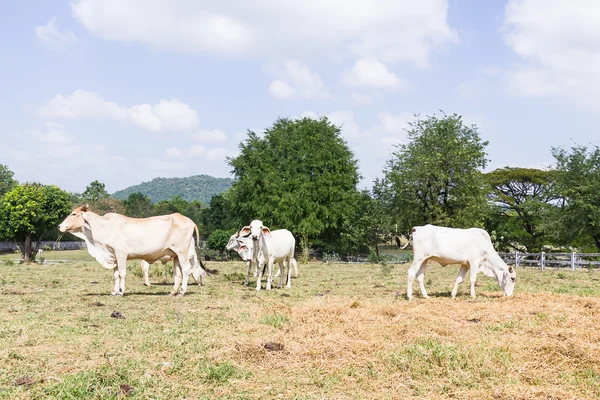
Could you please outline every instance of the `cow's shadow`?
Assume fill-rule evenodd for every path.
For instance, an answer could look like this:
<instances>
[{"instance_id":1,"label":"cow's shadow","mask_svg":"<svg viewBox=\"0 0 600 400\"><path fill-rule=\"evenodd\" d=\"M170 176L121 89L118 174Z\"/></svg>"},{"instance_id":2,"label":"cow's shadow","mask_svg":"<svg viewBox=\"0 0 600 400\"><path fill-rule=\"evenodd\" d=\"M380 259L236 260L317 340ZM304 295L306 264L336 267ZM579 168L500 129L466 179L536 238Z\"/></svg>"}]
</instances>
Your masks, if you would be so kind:
<instances>
[{"instance_id":1,"label":"cow's shadow","mask_svg":"<svg viewBox=\"0 0 600 400\"><path fill-rule=\"evenodd\" d=\"M169 296L170 292L169 291L151 292L147 292L136 291L132 292L125 292L125 293L124 297L133 296L165 296L165 297ZM82 296L89 297L95 296L102 297L114 297L109 293L87 293ZM186 292L185 297L187 297L192 294L190 292Z\"/></svg>"}]
</instances>

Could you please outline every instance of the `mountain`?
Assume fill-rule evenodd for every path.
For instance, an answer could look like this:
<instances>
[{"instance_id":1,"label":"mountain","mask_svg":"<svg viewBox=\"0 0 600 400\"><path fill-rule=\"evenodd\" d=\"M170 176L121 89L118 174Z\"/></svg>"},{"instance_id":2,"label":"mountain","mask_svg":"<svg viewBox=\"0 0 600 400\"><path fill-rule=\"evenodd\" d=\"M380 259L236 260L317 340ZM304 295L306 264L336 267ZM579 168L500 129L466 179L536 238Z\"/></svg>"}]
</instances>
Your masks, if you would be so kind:
<instances>
[{"instance_id":1,"label":"mountain","mask_svg":"<svg viewBox=\"0 0 600 400\"><path fill-rule=\"evenodd\" d=\"M114 193L112 197L119 199L125 199L132 193L139 192L149 197L155 203L164 200L168 200L174 196L178 195L188 201L198 200L208 205L212 197L225 191L232 186L234 180L229 178L217 178L206 175L196 175L194 176L179 178L156 178L148 182L144 182L138 185L132 186Z\"/></svg>"}]
</instances>

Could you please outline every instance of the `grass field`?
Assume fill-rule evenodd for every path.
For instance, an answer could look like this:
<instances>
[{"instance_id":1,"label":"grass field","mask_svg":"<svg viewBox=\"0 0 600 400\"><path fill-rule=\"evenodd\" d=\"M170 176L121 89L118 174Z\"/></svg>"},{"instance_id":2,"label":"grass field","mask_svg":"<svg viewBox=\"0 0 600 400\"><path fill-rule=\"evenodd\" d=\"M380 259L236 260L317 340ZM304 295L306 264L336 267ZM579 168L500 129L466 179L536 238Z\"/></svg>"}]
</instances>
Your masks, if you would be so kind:
<instances>
[{"instance_id":1,"label":"grass field","mask_svg":"<svg viewBox=\"0 0 600 400\"><path fill-rule=\"evenodd\" d=\"M109 398L156 399L201 398L364 399L596 399L600 397L600 272L590 271L519 269L514 298L502 298L497 283L480 275L476 301L468 296L468 284L463 284L458 300L448 298L458 268L430 265L425 278L431 299L404 300L407 265L397 266L387 275L380 266L312 263L300 266L300 276L292 281L292 290L255 291L242 285L244 266L241 262L207 264L220 272L207 278L204 287L191 285L185 298L169 298L170 283L163 283L162 269L153 265L150 288L143 287L138 265L131 264L124 298L111 298L112 274L93 262L41 266L31 265L0 266L0 398L13 399L47 398L94 399ZM110 318L114 310L123 313L124 319Z\"/></svg>"}]
</instances>

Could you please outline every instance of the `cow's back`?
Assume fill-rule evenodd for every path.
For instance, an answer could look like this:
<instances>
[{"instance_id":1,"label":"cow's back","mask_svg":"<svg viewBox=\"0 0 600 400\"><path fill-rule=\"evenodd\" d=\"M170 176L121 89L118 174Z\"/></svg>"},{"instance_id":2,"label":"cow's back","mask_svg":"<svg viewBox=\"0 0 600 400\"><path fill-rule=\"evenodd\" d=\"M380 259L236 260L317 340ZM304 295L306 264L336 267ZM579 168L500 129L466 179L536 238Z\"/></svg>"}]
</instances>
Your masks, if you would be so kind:
<instances>
[{"instance_id":1,"label":"cow's back","mask_svg":"<svg viewBox=\"0 0 600 400\"><path fill-rule=\"evenodd\" d=\"M413 234L413 248L415 257L430 258L435 260L443 264L458 263L464 264L475 257L481 257L485 254L486 250L484 246L485 242L481 233L474 232L470 229L460 229L427 225L425 226L415 227Z\"/></svg>"},{"instance_id":2,"label":"cow's back","mask_svg":"<svg viewBox=\"0 0 600 400\"><path fill-rule=\"evenodd\" d=\"M285 258L289 256L293 257L295 248L295 239L292 233L288 230L284 229L277 230L271 231L271 237L265 237L266 244L268 249L269 256L274 256L277 260Z\"/></svg>"}]
</instances>

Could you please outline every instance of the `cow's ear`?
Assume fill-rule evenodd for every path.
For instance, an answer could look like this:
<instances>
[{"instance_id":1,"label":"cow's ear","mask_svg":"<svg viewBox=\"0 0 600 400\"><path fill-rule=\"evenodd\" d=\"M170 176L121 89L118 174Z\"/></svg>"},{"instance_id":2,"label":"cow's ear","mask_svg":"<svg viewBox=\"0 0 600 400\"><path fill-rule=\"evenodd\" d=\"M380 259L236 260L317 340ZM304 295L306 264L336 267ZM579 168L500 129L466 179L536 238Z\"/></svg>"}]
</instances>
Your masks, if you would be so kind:
<instances>
[{"instance_id":1,"label":"cow's ear","mask_svg":"<svg viewBox=\"0 0 600 400\"><path fill-rule=\"evenodd\" d=\"M90 211L89 205L87 203L81 206L81 211L86 212Z\"/></svg>"},{"instance_id":2,"label":"cow's ear","mask_svg":"<svg viewBox=\"0 0 600 400\"><path fill-rule=\"evenodd\" d=\"M511 266L510 265L508 269L509 273L513 273L513 267Z\"/></svg>"},{"instance_id":3,"label":"cow's ear","mask_svg":"<svg viewBox=\"0 0 600 400\"><path fill-rule=\"evenodd\" d=\"M240 251L245 250L247 250L248 249L246 245L244 244L240 244Z\"/></svg>"},{"instance_id":4,"label":"cow's ear","mask_svg":"<svg viewBox=\"0 0 600 400\"><path fill-rule=\"evenodd\" d=\"M250 235L251 231L251 227L249 226L244 226L239 232L238 236L242 236L245 237Z\"/></svg>"},{"instance_id":5,"label":"cow's ear","mask_svg":"<svg viewBox=\"0 0 600 400\"><path fill-rule=\"evenodd\" d=\"M271 232L269 228L263 226L262 229L263 235L267 237L270 237L271 236Z\"/></svg>"}]
</instances>

